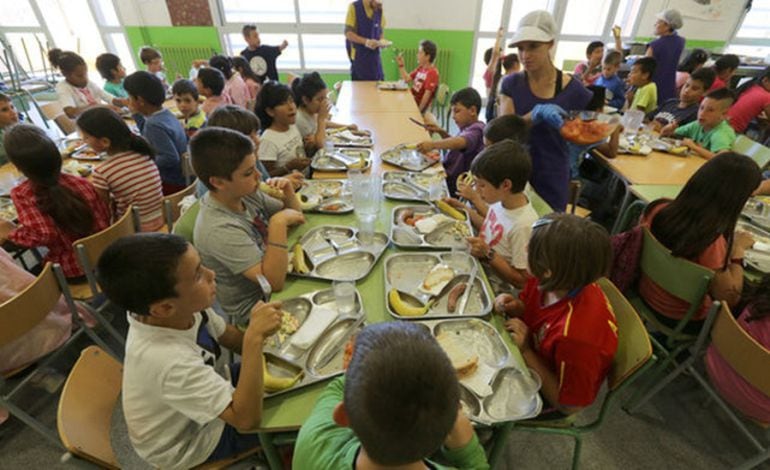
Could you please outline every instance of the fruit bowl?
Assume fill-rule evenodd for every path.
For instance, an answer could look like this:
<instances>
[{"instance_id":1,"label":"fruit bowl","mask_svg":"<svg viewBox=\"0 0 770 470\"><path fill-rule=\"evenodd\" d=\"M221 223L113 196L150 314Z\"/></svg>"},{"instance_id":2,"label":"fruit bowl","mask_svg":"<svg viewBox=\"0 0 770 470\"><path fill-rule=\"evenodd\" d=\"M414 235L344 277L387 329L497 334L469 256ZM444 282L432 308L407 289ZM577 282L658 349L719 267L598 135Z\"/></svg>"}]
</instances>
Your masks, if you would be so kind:
<instances>
[{"instance_id":1,"label":"fruit bowl","mask_svg":"<svg viewBox=\"0 0 770 470\"><path fill-rule=\"evenodd\" d=\"M560 131L561 136L568 141L580 145L590 145L595 144L609 137L617 128L620 122L620 118L616 115L611 115L589 111L571 112Z\"/></svg>"}]
</instances>

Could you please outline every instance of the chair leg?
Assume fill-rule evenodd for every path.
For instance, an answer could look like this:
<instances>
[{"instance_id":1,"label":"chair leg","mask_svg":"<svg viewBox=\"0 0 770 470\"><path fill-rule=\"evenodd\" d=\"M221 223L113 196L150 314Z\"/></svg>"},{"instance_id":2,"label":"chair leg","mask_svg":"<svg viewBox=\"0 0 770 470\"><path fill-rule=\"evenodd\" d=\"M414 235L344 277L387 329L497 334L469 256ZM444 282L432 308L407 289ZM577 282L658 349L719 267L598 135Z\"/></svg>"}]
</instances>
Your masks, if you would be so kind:
<instances>
[{"instance_id":1,"label":"chair leg","mask_svg":"<svg viewBox=\"0 0 770 470\"><path fill-rule=\"evenodd\" d=\"M656 383L647 391L645 395L637 399L635 395L626 409L631 414L633 414L655 395L670 383L686 369L692 370L691 365L694 359L691 357L686 361L679 365L670 373L660 381Z\"/></svg>"},{"instance_id":2,"label":"chair leg","mask_svg":"<svg viewBox=\"0 0 770 470\"><path fill-rule=\"evenodd\" d=\"M575 442L573 453L572 464L572 470L578 470L579 466L580 459L582 447L582 436L579 434L574 434Z\"/></svg>"},{"instance_id":3,"label":"chair leg","mask_svg":"<svg viewBox=\"0 0 770 470\"><path fill-rule=\"evenodd\" d=\"M490 468L495 468L499 462L503 455L506 444L514 425L512 422L507 422L502 425L493 429L493 435L491 449L488 460Z\"/></svg>"},{"instance_id":4,"label":"chair leg","mask_svg":"<svg viewBox=\"0 0 770 470\"><path fill-rule=\"evenodd\" d=\"M122 363L123 361L123 355L118 353L105 342L103 338L98 335L90 328L84 325L82 326L83 330L97 345L103 349L115 359Z\"/></svg>"},{"instance_id":5,"label":"chair leg","mask_svg":"<svg viewBox=\"0 0 770 470\"><path fill-rule=\"evenodd\" d=\"M86 308L97 320L100 325L117 341L119 345L123 346L125 349L125 339L105 317L101 314L101 309L110 304L107 300L100 308L95 308L88 304L84 302L80 304Z\"/></svg>"},{"instance_id":6,"label":"chair leg","mask_svg":"<svg viewBox=\"0 0 770 470\"><path fill-rule=\"evenodd\" d=\"M260 432L258 434L262 449L268 464L268 467L272 470L282 470L283 466L283 463L273 441L272 435L269 433Z\"/></svg>"},{"instance_id":7,"label":"chair leg","mask_svg":"<svg viewBox=\"0 0 770 470\"><path fill-rule=\"evenodd\" d=\"M770 459L770 449L765 449L764 451L744 462L733 470L749 470L759 466L761 464L769 459Z\"/></svg>"},{"instance_id":8,"label":"chair leg","mask_svg":"<svg viewBox=\"0 0 770 470\"><path fill-rule=\"evenodd\" d=\"M20 420L25 424L37 432L53 445L63 449L63 447L57 435L55 434L36 419L8 400L0 399L0 406L8 409L11 414Z\"/></svg>"}]
</instances>

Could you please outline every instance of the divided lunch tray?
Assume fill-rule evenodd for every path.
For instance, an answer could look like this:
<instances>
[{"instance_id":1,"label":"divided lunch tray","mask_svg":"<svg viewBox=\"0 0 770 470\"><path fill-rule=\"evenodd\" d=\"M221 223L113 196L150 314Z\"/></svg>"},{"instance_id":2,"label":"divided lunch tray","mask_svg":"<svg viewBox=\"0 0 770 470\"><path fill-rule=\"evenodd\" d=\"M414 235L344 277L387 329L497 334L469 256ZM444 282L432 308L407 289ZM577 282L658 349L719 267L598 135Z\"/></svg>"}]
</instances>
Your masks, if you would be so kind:
<instances>
[{"instance_id":1,"label":"divided lunch tray","mask_svg":"<svg viewBox=\"0 0 770 470\"><path fill-rule=\"evenodd\" d=\"M372 161L372 150L364 148L335 148L333 153L330 156L324 148L317 151L311 162L311 168L316 171L346 171L350 169L358 169L365 170L371 167Z\"/></svg>"},{"instance_id":2,"label":"divided lunch tray","mask_svg":"<svg viewBox=\"0 0 770 470\"><path fill-rule=\"evenodd\" d=\"M345 180L310 179L303 182L304 186L299 190L297 194L300 199L303 212L312 212L328 214L339 214L352 212L354 208L352 202L352 195Z\"/></svg>"},{"instance_id":3,"label":"divided lunch tray","mask_svg":"<svg viewBox=\"0 0 770 470\"><path fill-rule=\"evenodd\" d=\"M420 248L441 249L466 248L466 237L473 235L469 214L465 210L466 221L461 221L447 217L449 220L439 223L434 229L427 233L421 233L416 226L408 225L402 217L410 211L417 217L430 217L442 213L435 206L415 205L404 205L393 208L391 222L391 238L396 246L400 248Z\"/></svg>"},{"instance_id":4,"label":"divided lunch tray","mask_svg":"<svg viewBox=\"0 0 770 470\"><path fill-rule=\"evenodd\" d=\"M388 171L383 174L383 192L384 196L390 199L405 201L424 201L429 199L431 182L439 181L441 186L441 191L440 198L450 197L445 177L442 173L436 173L432 174L403 171Z\"/></svg>"},{"instance_id":5,"label":"divided lunch tray","mask_svg":"<svg viewBox=\"0 0 770 470\"><path fill-rule=\"evenodd\" d=\"M388 236L383 233L375 232L370 243L365 243L361 240L359 230L354 227L327 225L312 229L303 235L299 242L302 247L306 263L311 272L303 274L292 271L293 276L314 278L332 281L357 281L367 276L389 244Z\"/></svg>"},{"instance_id":6,"label":"divided lunch tray","mask_svg":"<svg viewBox=\"0 0 770 470\"><path fill-rule=\"evenodd\" d=\"M374 145L371 133L367 131L353 131L347 130L337 131L331 128L327 133L326 139L336 147L359 147L370 148Z\"/></svg>"},{"instance_id":7,"label":"divided lunch tray","mask_svg":"<svg viewBox=\"0 0 770 470\"><path fill-rule=\"evenodd\" d=\"M770 253L752 249L747 249L744 258L746 264L758 271L765 273L770 273ZM752 235L756 243L761 243L766 245L770 245L770 233L746 221L739 220L736 225L736 230L745 231Z\"/></svg>"},{"instance_id":8,"label":"divided lunch tray","mask_svg":"<svg viewBox=\"0 0 770 470\"><path fill-rule=\"evenodd\" d=\"M452 319L420 322L438 339L440 335L454 335L454 343L478 358L478 366L476 371L467 377L460 379L461 387L461 406L472 421L488 425L501 422L523 420L537 416L542 408L542 400L538 392L541 382L536 373L530 370L522 370L505 344L498 331L489 323L479 319Z\"/></svg>"},{"instance_id":9,"label":"divided lunch tray","mask_svg":"<svg viewBox=\"0 0 770 470\"><path fill-rule=\"evenodd\" d=\"M420 152L412 145L400 145L383 152L380 156L382 161L409 171L421 171L439 162L440 159L432 159Z\"/></svg>"},{"instance_id":10,"label":"divided lunch tray","mask_svg":"<svg viewBox=\"0 0 770 470\"><path fill-rule=\"evenodd\" d=\"M275 377L293 377L300 373L303 374L294 386L286 389L265 394L268 398L316 383L342 373L345 346L349 339L364 327L363 319L365 318L362 300L358 291L356 290L354 311L348 314L339 314L306 349L301 349L292 344L291 339L295 335L278 332L266 339L264 352L268 371ZM308 321L313 321L313 315L321 310L333 311L337 309L333 289L324 289L282 301L282 310L296 318L299 323L298 330Z\"/></svg>"},{"instance_id":11,"label":"divided lunch tray","mask_svg":"<svg viewBox=\"0 0 770 470\"><path fill-rule=\"evenodd\" d=\"M494 296L483 279L483 273L479 261L466 253L458 252L433 252L427 253L407 252L391 254L386 258L384 268L384 279L386 296L393 287L401 292L401 298L404 303L410 304L408 296L428 296L419 289L429 272L438 264L444 264L451 268L455 275L437 295L433 304L425 315L413 317L398 315L386 298L387 311L394 319L409 320L420 320L432 318L459 318L459 305L453 313L448 311L449 293L453 286L460 282L466 282L466 287L475 265L476 271L468 297L465 311L462 317L482 317L487 315L493 310Z\"/></svg>"}]
</instances>

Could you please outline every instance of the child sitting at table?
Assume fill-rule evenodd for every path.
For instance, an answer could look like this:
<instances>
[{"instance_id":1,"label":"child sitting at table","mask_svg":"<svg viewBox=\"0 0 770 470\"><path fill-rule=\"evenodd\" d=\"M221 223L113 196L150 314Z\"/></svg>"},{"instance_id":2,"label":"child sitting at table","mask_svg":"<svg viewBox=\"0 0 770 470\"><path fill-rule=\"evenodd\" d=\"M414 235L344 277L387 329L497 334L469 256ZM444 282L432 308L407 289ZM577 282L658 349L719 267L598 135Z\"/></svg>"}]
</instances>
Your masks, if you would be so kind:
<instances>
[{"instance_id":1,"label":"child sitting at table","mask_svg":"<svg viewBox=\"0 0 770 470\"><path fill-rule=\"evenodd\" d=\"M225 312L241 324L248 322L248 311L257 301L269 298L271 292L283 290L289 261L287 239L288 228L305 222L291 183L287 178L270 179L267 183L284 194L282 200L275 199L259 191L261 176L256 167L257 160L252 140L236 131L215 127L206 127L198 132L190 142L193 168L198 177L209 190L200 200L200 208L194 228L194 239L204 264L215 271L219 288L217 297Z\"/></svg>"},{"instance_id":2,"label":"child sitting at table","mask_svg":"<svg viewBox=\"0 0 770 470\"><path fill-rule=\"evenodd\" d=\"M611 95L606 104L618 110L622 109L625 103L625 93L626 87L624 82L617 74L623 58L621 52L614 50L610 50L605 56L602 63L602 71L595 81L593 85L604 87Z\"/></svg>"},{"instance_id":3,"label":"child sitting at table","mask_svg":"<svg viewBox=\"0 0 770 470\"><path fill-rule=\"evenodd\" d=\"M11 190L11 196L18 215L18 225L0 218L0 244L7 241L19 247L30 248L44 246L49 249L44 260L60 264L66 277L74 281L84 280L84 273L76 258L72 242L107 228L111 222L109 209L90 182L84 178L61 172L62 159L56 144L38 127L28 124L20 124L10 128L5 137L5 149L11 163L28 179Z\"/></svg>"},{"instance_id":4,"label":"child sitting at table","mask_svg":"<svg viewBox=\"0 0 770 470\"><path fill-rule=\"evenodd\" d=\"M5 93L0 93L0 165L6 164L8 161L4 146L4 136L11 127L19 122L19 116L11 99Z\"/></svg>"},{"instance_id":5,"label":"child sitting at table","mask_svg":"<svg viewBox=\"0 0 770 470\"><path fill-rule=\"evenodd\" d=\"M93 169L92 181L100 197L113 208L112 212L115 219L120 218L131 204L139 210L142 231L157 231L164 225L162 209L162 185L158 169L153 160L155 153L146 139L131 132L124 120L112 110L100 107L87 110L77 119L77 125L84 141L96 152L107 152L108 158Z\"/></svg>"},{"instance_id":6,"label":"child sitting at table","mask_svg":"<svg viewBox=\"0 0 770 470\"><path fill-rule=\"evenodd\" d=\"M691 74L682 87L679 93L679 98L674 98L664 101L654 112L647 115L647 119L652 123L654 130L659 131L666 126L670 126L674 127L688 124L697 118L698 109L701 101L714 80L714 73L712 69L708 68L700 68Z\"/></svg>"},{"instance_id":7,"label":"child sitting at table","mask_svg":"<svg viewBox=\"0 0 770 470\"><path fill-rule=\"evenodd\" d=\"M148 72L156 76L161 82L165 92L169 87L164 70L165 70L162 54L157 49L147 46L142 46L139 51L139 55L141 62L145 65Z\"/></svg>"},{"instance_id":8,"label":"child sitting at table","mask_svg":"<svg viewBox=\"0 0 770 470\"><path fill-rule=\"evenodd\" d=\"M97 262L97 279L107 297L126 311L129 327L123 364L122 405L129 436L137 454L155 468L191 468L206 462L226 459L259 445L258 435L241 433L257 428L262 418L263 374L263 348L265 340L279 328L281 316L280 302L250 305L248 328L243 332L228 324L212 308L216 289L215 274L202 263L196 249L179 236L153 233L133 235L121 238L108 247ZM221 346L241 355L241 362L225 366L216 364Z\"/></svg>"},{"instance_id":9,"label":"child sitting at table","mask_svg":"<svg viewBox=\"0 0 770 470\"><path fill-rule=\"evenodd\" d=\"M399 54L396 57L399 73L402 80L408 83L412 83L411 92L413 96L421 114L425 114L429 110L439 84L439 75L438 70L433 63L437 54L437 47L435 43L429 40L422 40L419 44L417 55L417 68L408 74L406 71L403 56Z\"/></svg>"},{"instance_id":10,"label":"child sitting at table","mask_svg":"<svg viewBox=\"0 0 770 470\"><path fill-rule=\"evenodd\" d=\"M233 68L242 78L246 84L249 95L249 101L245 109L253 110L258 93L261 87L262 81L258 75L254 72L245 58L241 56L234 56L230 58L233 64Z\"/></svg>"},{"instance_id":11,"label":"child sitting at table","mask_svg":"<svg viewBox=\"0 0 770 470\"><path fill-rule=\"evenodd\" d=\"M509 284L521 290L527 279L527 258L526 247L531 231L531 227L538 217L524 192L532 170L531 158L522 143L507 139L491 145L486 148L474 159L470 170L475 178L476 191L488 206L484 212L469 210L472 224L479 230L479 237L468 237L471 255L483 261L491 270L490 282L497 292L508 291ZM448 203L457 208L464 208L463 204L455 199L447 199Z\"/></svg>"},{"instance_id":12,"label":"child sitting at table","mask_svg":"<svg viewBox=\"0 0 770 470\"><path fill-rule=\"evenodd\" d=\"M459 175L469 170L471 163L478 153L483 149L484 143L483 139L484 123L478 119L481 103L481 98L477 91L470 86L454 93L450 100L452 115L454 121L460 131L458 135L453 137L445 130L435 125L426 125L426 131L438 133L442 138L436 141L428 140L418 143L417 150L424 153L439 149L449 151L442 160L447 176L446 180L451 196L456 196L456 180Z\"/></svg>"},{"instance_id":13,"label":"child sitting at table","mask_svg":"<svg viewBox=\"0 0 770 470\"><path fill-rule=\"evenodd\" d=\"M738 133L745 133L749 127L750 123L763 114L770 117L770 67L766 67L761 74L741 85L736 91L736 102L732 105L727 114L727 119L733 129Z\"/></svg>"},{"instance_id":14,"label":"child sitting at table","mask_svg":"<svg viewBox=\"0 0 770 470\"><path fill-rule=\"evenodd\" d=\"M585 86L594 85L596 81L602 73L602 59L604 55L604 43L601 41L591 41L586 49L586 61L582 61L575 66L574 73L574 77L582 81Z\"/></svg>"},{"instance_id":15,"label":"child sitting at table","mask_svg":"<svg viewBox=\"0 0 770 470\"><path fill-rule=\"evenodd\" d=\"M104 103L118 107L127 106L127 100L123 98L118 98L104 91L88 78L88 68L82 57L75 53L54 48L48 52L48 58L54 68L58 68L65 78L56 85L56 92L60 103L67 117L74 119L87 109Z\"/></svg>"},{"instance_id":16,"label":"child sitting at table","mask_svg":"<svg viewBox=\"0 0 770 470\"><path fill-rule=\"evenodd\" d=\"M214 55L209 60L209 66L222 72L225 82L222 93L228 102L244 108L247 108L250 97L248 88L244 80L238 73L233 70L233 65L228 56L220 55Z\"/></svg>"},{"instance_id":17,"label":"child sitting at table","mask_svg":"<svg viewBox=\"0 0 770 470\"><path fill-rule=\"evenodd\" d=\"M198 91L195 85L191 80L183 79L179 79L172 85L172 91L177 109L181 115L180 119L189 140L196 132L206 124L206 115L200 108L198 99L199 95Z\"/></svg>"},{"instance_id":18,"label":"child sitting at table","mask_svg":"<svg viewBox=\"0 0 770 470\"><path fill-rule=\"evenodd\" d=\"M126 70L122 65L120 59L117 55L110 53L105 53L98 56L96 60L96 67L105 82L103 87L104 91L119 98L127 98L128 95L123 86L123 80L126 75Z\"/></svg>"},{"instance_id":19,"label":"child sitting at table","mask_svg":"<svg viewBox=\"0 0 770 470\"><path fill-rule=\"evenodd\" d=\"M609 271L612 255L609 236L605 229L596 223L578 216L561 213L553 213L537 221L533 226L528 248L529 270L532 275L517 299L507 293L495 299L495 310L507 314L506 327L520 351L527 366L535 371L542 379L541 395L550 403L556 416L572 414L593 403L610 368L618 345L617 327L614 314L602 290L595 282Z\"/></svg>"},{"instance_id":20,"label":"child sitting at table","mask_svg":"<svg viewBox=\"0 0 770 470\"><path fill-rule=\"evenodd\" d=\"M484 470L490 467L470 422L460 407L460 386L453 366L439 344L426 328L407 322L387 322L367 326L356 336L351 358L345 376L334 379L321 394L310 416L300 429L293 457L292 468L303 469L449 468L428 460L436 456L452 468Z\"/></svg>"},{"instance_id":21,"label":"child sitting at table","mask_svg":"<svg viewBox=\"0 0 770 470\"><path fill-rule=\"evenodd\" d=\"M264 84L258 97L255 111L265 129L262 135L261 144L259 148L259 157L272 176L279 176L287 174L294 170L303 172L309 167L311 160L307 157L302 137L296 125L297 110L294 97L290 89L285 85L270 81Z\"/></svg>"},{"instance_id":22,"label":"child sitting at table","mask_svg":"<svg viewBox=\"0 0 770 470\"><path fill-rule=\"evenodd\" d=\"M185 181L182 171L182 156L187 150L187 139L184 129L178 120L168 109L164 108L165 94L160 80L154 75L145 71L137 71L126 78L123 85L129 94L129 106L132 112L138 113L145 117L145 121L141 127L142 134L156 151L155 162L158 167L163 185L163 193L167 195L180 191L186 187Z\"/></svg>"},{"instance_id":23,"label":"child sitting at table","mask_svg":"<svg viewBox=\"0 0 770 470\"><path fill-rule=\"evenodd\" d=\"M625 95L629 103L628 110L640 110L646 114L651 112L657 107L657 86L653 79L656 68L656 62L654 58L650 57L643 57L636 60L632 66L627 80L632 89Z\"/></svg>"},{"instance_id":24,"label":"child sitting at table","mask_svg":"<svg viewBox=\"0 0 770 470\"><path fill-rule=\"evenodd\" d=\"M305 146L310 150L308 154L313 154L317 150L324 147L326 136L326 129L333 129L346 128L357 131L357 125L347 125L331 122L329 113L331 106L327 96L328 92L327 86L318 72L312 72L294 80L291 84L291 88L294 95L298 110L296 120L296 126L304 140Z\"/></svg>"},{"instance_id":25,"label":"child sitting at table","mask_svg":"<svg viewBox=\"0 0 770 470\"><path fill-rule=\"evenodd\" d=\"M733 92L726 88L721 88L708 93L700 104L696 120L682 127L668 126L661 135L674 135L674 137L683 138L682 144L686 146L698 155L706 159L713 158L717 153L729 150L736 138L735 132L726 120L726 114L734 98Z\"/></svg>"},{"instance_id":26,"label":"child sitting at table","mask_svg":"<svg viewBox=\"0 0 770 470\"><path fill-rule=\"evenodd\" d=\"M737 55L731 54L727 54L718 58L715 62L713 67L716 77L712 85L708 91L713 91L722 88L729 88L730 82L737 69L740 65L740 59Z\"/></svg>"},{"instance_id":27,"label":"child sitting at table","mask_svg":"<svg viewBox=\"0 0 770 470\"><path fill-rule=\"evenodd\" d=\"M206 98L201 107L203 112L208 116L215 109L226 104L232 104L229 96L224 94L225 82L225 78L221 71L217 69L208 67L204 67L199 70L195 80L195 85L200 95Z\"/></svg>"}]
</instances>

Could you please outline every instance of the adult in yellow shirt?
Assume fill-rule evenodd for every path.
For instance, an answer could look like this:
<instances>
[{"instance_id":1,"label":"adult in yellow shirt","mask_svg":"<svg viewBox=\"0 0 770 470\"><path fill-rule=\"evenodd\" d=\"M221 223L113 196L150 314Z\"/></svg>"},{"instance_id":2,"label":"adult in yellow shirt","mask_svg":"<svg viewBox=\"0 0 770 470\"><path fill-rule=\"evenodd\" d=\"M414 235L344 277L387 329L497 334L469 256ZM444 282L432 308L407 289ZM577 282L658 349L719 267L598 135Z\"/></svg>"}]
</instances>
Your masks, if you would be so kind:
<instances>
[{"instance_id":1,"label":"adult in yellow shirt","mask_svg":"<svg viewBox=\"0 0 770 470\"><path fill-rule=\"evenodd\" d=\"M381 40L383 36L385 21L383 14L382 4L380 0L358 0L349 4L345 27L346 47L351 64L351 80L383 80L384 76L380 54Z\"/></svg>"}]
</instances>

